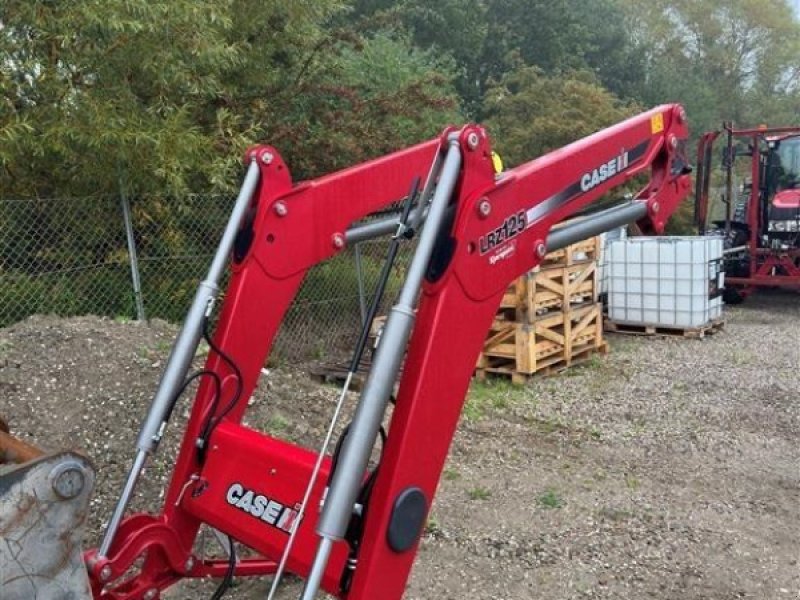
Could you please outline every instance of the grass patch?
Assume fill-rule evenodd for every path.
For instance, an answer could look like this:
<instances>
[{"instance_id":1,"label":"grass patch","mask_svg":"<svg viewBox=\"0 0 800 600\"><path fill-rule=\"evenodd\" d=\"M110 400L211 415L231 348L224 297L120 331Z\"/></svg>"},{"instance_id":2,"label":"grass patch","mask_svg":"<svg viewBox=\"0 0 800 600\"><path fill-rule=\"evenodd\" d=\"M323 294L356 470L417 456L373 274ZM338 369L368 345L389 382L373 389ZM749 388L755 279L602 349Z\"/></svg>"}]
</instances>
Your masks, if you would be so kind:
<instances>
[{"instance_id":1,"label":"grass patch","mask_svg":"<svg viewBox=\"0 0 800 600\"><path fill-rule=\"evenodd\" d=\"M275 436L285 433L290 423L280 414L273 415L267 422L265 429L266 433Z\"/></svg>"},{"instance_id":2,"label":"grass patch","mask_svg":"<svg viewBox=\"0 0 800 600\"><path fill-rule=\"evenodd\" d=\"M587 368L591 370L597 370L601 368L605 367L606 363L605 356L599 352L593 352L585 362L583 362L584 368Z\"/></svg>"},{"instance_id":3,"label":"grass patch","mask_svg":"<svg viewBox=\"0 0 800 600\"><path fill-rule=\"evenodd\" d=\"M327 355L326 347L323 341L320 341L315 344L314 348L310 351L310 356L312 359L320 361L325 359Z\"/></svg>"},{"instance_id":4,"label":"grass patch","mask_svg":"<svg viewBox=\"0 0 800 600\"><path fill-rule=\"evenodd\" d=\"M433 516L429 516L426 522L424 529L424 534L432 536L436 536L442 533L442 529L438 522Z\"/></svg>"},{"instance_id":5,"label":"grass patch","mask_svg":"<svg viewBox=\"0 0 800 600\"><path fill-rule=\"evenodd\" d=\"M641 349L641 342L639 342L629 336L619 335L605 337L611 348L612 352L615 354L626 354L636 352Z\"/></svg>"},{"instance_id":6,"label":"grass patch","mask_svg":"<svg viewBox=\"0 0 800 600\"><path fill-rule=\"evenodd\" d=\"M550 434L567 430L569 428L561 422L557 417L530 417L527 421L537 429L541 433L546 434Z\"/></svg>"},{"instance_id":7,"label":"grass patch","mask_svg":"<svg viewBox=\"0 0 800 600\"><path fill-rule=\"evenodd\" d=\"M608 369L609 367L604 355L599 352L595 351L587 356L576 359L571 365L559 373L559 377L577 377L584 376L590 378L590 381L603 381L600 375L594 372Z\"/></svg>"},{"instance_id":8,"label":"grass patch","mask_svg":"<svg viewBox=\"0 0 800 600\"><path fill-rule=\"evenodd\" d=\"M634 439L643 436L647 431L647 422L642 418L638 418L633 420L628 431L625 432L625 437L630 439Z\"/></svg>"},{"instance_id":9,"label":"grass patch","mask_svg":"<svg viewBox=\"0 0 800 600\"><path fill-rule=\"evenodd\" d=\"M635 491L640 487L641 483L638 478L631 474L626 474L625 479L626 487L630 490Z\"/></svg>"},{"instance_id":10,"label":"grass patch","mask_svg":"<svg viewBox=\"0 0 800 600\"><path fill-rule=\"evenodd\" d=\"M749 364L753 364L756 362L755 357L753 353L745 349L737 348L732 351L731 356L731 362L735 365L740 366Z\"/></svg>"},{"instance_id":11,"label":"grass patch","mask_svg":"<svg viewBox=\"0 0 800 600\"><path fill-rule=\"evenodd\" d=\"M538 497L538 503L542 508L549 509L556 509L564 506L564 502L556 490L552 488L548 488L543 494Z\"/></svg>"},{"instance_id":12,"label":"grass patch","mask_svg":"<svg viewBox=\"0 0 800 600\"><path fill-rule=\"evenodd\" d=\"M277 369L286 366L290 364L287 356L283 355L277 350L273 346L273 348L266 360L266 368L273 368Z\"/></svg>"},{"instance_id":13,"label":"grass patch","mask_svg":"<svg viewBox=\"0 0 800 600\"><path fill-rule=\"evenodd\" d=\"M491 495L491 491L486 488L478 486L468 491L469 498L472 500L484 500L488 499Z\"/></svg>"},{"instance_id":14,"label":"grass patch","mask_svg":"<svg viewBox=\"0 0 800 600\"><path fill-rule=\"evenodd\" d=\"M519 386L512 384L509 380L500 378L493 378L485 381L474 381L470 389L463 411L464 416L469 420L478 420L490 412L503 410L512 404L531 398L531 390L525 386Z\"/></svg>"},{"instance_id":15,"label":"grass patch","mask_svg":"<svg viewBox=\"0 0 800 600\"><path fill-rule=\"evenodd\" d=\"M688 386L686 382L677 381L672 384L671 388L671 392L676 393L682 393L688 391Z\"/></svg>"},{"instance_id":16,"label":"grass patch","mask_svg":"<svg viewBox=\"0 0 800 600\"><path fill-rule=\"evenodd\" d=\"M459 479L461 476L459 472L453 469L448 468L444 470L442 476L445 481L451 481Z\"/></svg>"}]
</instances>

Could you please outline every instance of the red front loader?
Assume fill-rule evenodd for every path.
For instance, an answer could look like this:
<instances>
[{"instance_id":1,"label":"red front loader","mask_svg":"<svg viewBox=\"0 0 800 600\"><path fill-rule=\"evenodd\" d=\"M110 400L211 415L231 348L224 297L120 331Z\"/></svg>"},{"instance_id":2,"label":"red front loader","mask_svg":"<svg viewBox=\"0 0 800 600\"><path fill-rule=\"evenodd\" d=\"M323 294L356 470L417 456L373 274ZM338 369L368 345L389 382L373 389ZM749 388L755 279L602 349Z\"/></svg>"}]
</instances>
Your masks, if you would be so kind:
<instances>
[{"instance_id":1,"label":"red front loader","mask_svg":"<svg viewBox=\"0 0 800 600\"><path fill-rule=\"evenodd\" d=\"M667 219L690 190L689 168L682 150L687 136L686 115L679 105L663 105L501 174L495 173L488 132L476 125L447 129L436 139L312 181L293 183L288 167L274 147L257 146L246 153L246 178L207 278L201 283L144 422L130 471L100 546L84 555L90 583L74 593L109 600L152 600L181 578L221 577L221 591L232 576L274 575L271 598L284 571L305 579L304 600L316 598L320 590L347 600L401 599L483 341L508 283L536 266L548 252L627 223L637 222L644 232L661 232ZM386 323L354 415L330 454L331 430L319 449L303 448L243 425L242 418L283 317L309 269L355 242L393 233L392 249L405 237L418 237L403 286ZM156 514L128 514L128 502L149 457L156 451L185 382L199 339L206 334L211 349L187 423L180 423L183 440L161 511ZM66 495L77 499L90 485L88 466L72 460L68 481L60 481L48 464L37 489L40 498L50 498L55 480ZM556 225L638 175L648 180L636 197L561 227ZM24 575L1 547L3 599L32 598L44 583ZM253 551L239 561L229 543L227 555L215 560L192 553L202 525ZM207 330L222 274L228 264L232 273L213 336ZM364 218L401 200L402 213L378 222ZM31 531L7 528L21 547ZM22 482L34 462L23 464L14 481ZM35 572L36 557L27 557L27 573ZM6 497L25 492L6 485Z\"/></svg>"}]
</instances>

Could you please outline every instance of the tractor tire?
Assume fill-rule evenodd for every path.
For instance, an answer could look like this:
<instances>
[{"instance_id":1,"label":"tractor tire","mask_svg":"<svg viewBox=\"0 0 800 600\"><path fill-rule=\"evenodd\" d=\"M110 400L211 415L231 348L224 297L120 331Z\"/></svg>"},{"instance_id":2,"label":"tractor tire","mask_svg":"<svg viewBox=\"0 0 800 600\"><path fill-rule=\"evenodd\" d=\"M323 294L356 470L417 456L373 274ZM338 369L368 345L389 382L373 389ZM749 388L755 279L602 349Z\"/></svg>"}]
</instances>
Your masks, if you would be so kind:
<instances>
[{"instance_id":1,"label":"tractor tire","mask_svg":"<svg viewBox=\"0 0 800 600\"><path fill-rule=\"evenodd\" d=\"M726 287L723 292L723 300L726 304L733 305L737 305L742 303L745 298L737 287L731 287Z\"/></svg>"}]
</instances>

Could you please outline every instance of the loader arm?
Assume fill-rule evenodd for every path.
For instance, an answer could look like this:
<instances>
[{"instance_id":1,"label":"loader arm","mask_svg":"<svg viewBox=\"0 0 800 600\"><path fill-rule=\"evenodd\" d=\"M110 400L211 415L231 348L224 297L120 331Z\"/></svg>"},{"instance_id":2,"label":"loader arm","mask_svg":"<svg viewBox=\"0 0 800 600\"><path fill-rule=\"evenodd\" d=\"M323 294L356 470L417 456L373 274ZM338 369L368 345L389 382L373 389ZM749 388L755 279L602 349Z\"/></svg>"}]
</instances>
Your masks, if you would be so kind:
<instances>
[{"instance_id":1,"label":"loader arm","mask_svg":"<svg viewBox=\"0 0 800 600\"><path fill-rule=\"evenodd\" d=\"M400 333L383 336L334 473L326 458L286 564L289 571L309 580L303 598L314 598L318 587L338 598L391 600L401 598L483 340L506 286L539 263L548 251L635 220L645 232L658 233L689 190L689 169L682 150L687 134L685 113L679 105L663 105L497 176L493 170L490 143L484 128L470 125L409 149L312 181L293 185L287 167L275 149L261 145L248 152L246 161L258 168L258 183L239 227L231 277L205 369L218 374L222 391L217 398L213 380L205 377L195 397L161 514L127 516L109 536L106 552L91 551L86 556L95 599L151 599L180 578L223 575L226 561L204 561L191 553L201 524L206 524L255 550L259 556L242 560L234 568L235 575L272 574L287 543L317 453L240 424L282 319L309 269L345 249L362 219L403 199L412 180L429 176L438 183L429 205L416 210L429 212L414 260L424 265L422 291L405 287L387 322L387 330ZM553 226L580 211L612 189L644 173L650 180L633 200L557 229ZM358 470L372 447L402 355L407 355L378 468ZM131 578L120 579L146 551L146 560ZM155 451L148 439L140 440L140 454ZM360 527L350 528L354 509L363 521ZM422 256L430 240L430 256ZM358 495L358 508L349 500Z\"/></svg>"}]
</instances>

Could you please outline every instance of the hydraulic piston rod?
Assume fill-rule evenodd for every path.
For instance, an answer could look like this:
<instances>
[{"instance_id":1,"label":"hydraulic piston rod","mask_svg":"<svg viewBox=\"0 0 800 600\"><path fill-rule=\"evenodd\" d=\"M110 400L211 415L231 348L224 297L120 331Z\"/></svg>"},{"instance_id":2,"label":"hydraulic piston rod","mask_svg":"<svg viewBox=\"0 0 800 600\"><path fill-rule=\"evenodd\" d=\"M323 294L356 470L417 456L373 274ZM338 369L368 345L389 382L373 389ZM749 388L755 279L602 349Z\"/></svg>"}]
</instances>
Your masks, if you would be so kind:
<instances>
[{"instance_id":1,"label":"hydraulic piston rod","mask_svg":"<svg viewBox=\"0 0 800 600\"><path fill-rule=\"evenodd\" d=\"M547 251L551 252L560 249L577 242L641 219L647 215L647 204L643 201L631 201L587 216L585 219L573 222L553 229L547 237L546 242Z\"/></svg>"},{"instance_id":2,"label":"hydraulic piston rod","mask_svg":"<svg viewBox=\"0 0 800 600\"><path fill-rule=\"evenodd\" d=\"M259 181L259 168L254 159L249 165L244 181L206 277L200 284L181 330L174 344L157 390L140 431L137 443L137 453L98 552L98 557L106 557L127 507L137 481L146 461L147 456L155 451L165 430L172 406L184 381L198 346L204 322L211 310L219 289L219 283L233 246L237 231Z\"/></svg>"},{"instance_id":3,"label":"hydraulic piston rod","mask_svg":"<svg viewBox=\"0 0 800 600\"><path fill-rule=\"evenodd\" d=\"M351 425L349 433L345 440L316 531L321 538L313 564L302 595L302 600L313 600L320 586L334 542L343 539L353 514L354 506L393 386L398 373L415 317L415 309L425 272L427 268L457 180L462 160L458 139L453 137L448 140L448 148L431 204L429 213L397 303L391 310Z\"/></svg>"},{"instance_id":4,"label":"hydraulic piston rod","mask_svg":"<svg viewBox=\"0 0 800 600\"><path fill-rule=\"evenodd\" d=\"M629 201L589 215L583 220L561 226L556 226L547 238L546 243L547 250L552 252L587 238L636 221L646 216L648 207L644 201ZM397 229L401 214L397 213L378 221L353 227L346 232L346 242L350 244L373 239L387 235L393 232ZM421 207L411 212L410 218L411 222L416 219L424 221L428 215L428 207Z\"/></svg>"}]
</instances>

